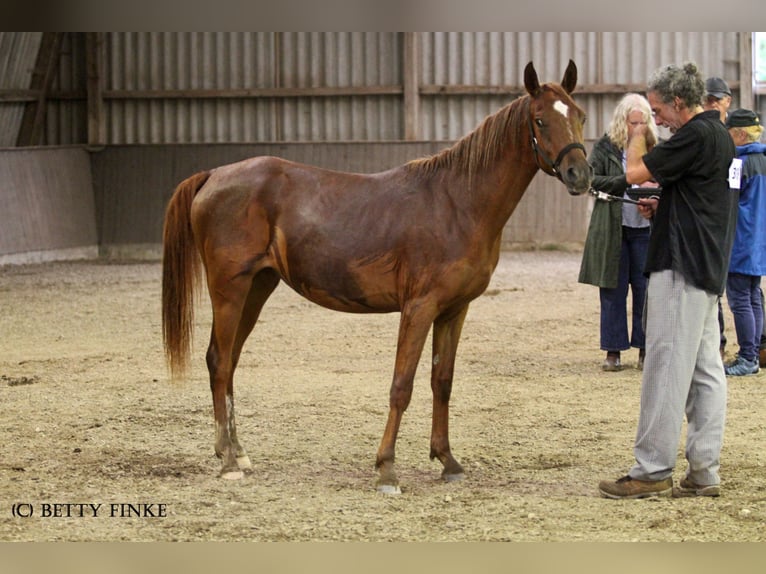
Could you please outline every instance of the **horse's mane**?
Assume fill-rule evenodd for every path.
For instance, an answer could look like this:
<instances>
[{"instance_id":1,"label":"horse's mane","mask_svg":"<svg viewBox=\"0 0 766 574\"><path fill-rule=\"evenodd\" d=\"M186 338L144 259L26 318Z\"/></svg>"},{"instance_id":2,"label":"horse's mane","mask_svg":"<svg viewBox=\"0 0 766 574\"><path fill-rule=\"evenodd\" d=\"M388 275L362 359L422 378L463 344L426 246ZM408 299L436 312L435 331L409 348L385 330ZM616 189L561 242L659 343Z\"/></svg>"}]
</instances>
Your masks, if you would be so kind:
<instances>
[{"instance_id":1,"label":"horse's mane","mask_svg":"<svg viewBox=\"0 0 766 574\"><path fill-rule=\"evenodd\" d=\"M516 135L508 132L513 127L517 131L526 127L524 119L529 99L527 95L514 100L493 114L486 117L478 127L451 146L431 156L413 160L405 164L407 168L418 171L423 175L430 175L443 168L453 168L466 173L470 176L487 167L507 148L509 140Z\"/></svg>"}]
</instances>

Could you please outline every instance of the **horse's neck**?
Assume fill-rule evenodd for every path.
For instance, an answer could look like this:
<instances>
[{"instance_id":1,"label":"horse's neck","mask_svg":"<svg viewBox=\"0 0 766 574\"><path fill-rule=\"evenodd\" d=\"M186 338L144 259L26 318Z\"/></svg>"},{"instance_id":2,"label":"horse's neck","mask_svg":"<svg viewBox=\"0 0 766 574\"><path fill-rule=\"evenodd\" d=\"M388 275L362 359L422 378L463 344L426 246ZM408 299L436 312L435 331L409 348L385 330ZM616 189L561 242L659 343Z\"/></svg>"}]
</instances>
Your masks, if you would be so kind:
<instances>
[{"instance_id":1,"label":"horse's neck","mask_svg":"<svg viewBox=\"0 0 766 574\"><path fill-rule=\"evenodd\" d=\"M538 170L537 165L532 161L524 161L524 157L531 157L531 146L529 142L525 141L522 135L508 147L506 152L500 155L487 167L472 174L469 179L469 188L466 193L462 193L465 208L471 212L478 223L493 237L500 234ZM526 153L528 146L530 153Z\"/></svg>"}]
</instances>

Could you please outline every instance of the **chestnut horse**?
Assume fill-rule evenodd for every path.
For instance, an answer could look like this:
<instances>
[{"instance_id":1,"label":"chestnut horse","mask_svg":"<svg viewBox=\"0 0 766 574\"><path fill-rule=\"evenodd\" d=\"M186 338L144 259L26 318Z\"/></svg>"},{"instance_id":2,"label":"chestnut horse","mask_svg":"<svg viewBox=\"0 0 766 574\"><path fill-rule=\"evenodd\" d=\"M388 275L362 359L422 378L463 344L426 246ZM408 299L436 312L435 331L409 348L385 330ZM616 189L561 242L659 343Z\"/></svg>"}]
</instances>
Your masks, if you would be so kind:
<instances>
[{"instance_id":1,"label":"chestnut horse","mask_svg":"<svg viewBox=\"0 0 766 574\"><path fill-rule=\"evenodd\" d=\"M577 68L571 60L560 84L540 84L531 61L523 71L526 93L484 120L474 131L438 154L374 174L353 174L322 169L273 157L257 157L195 174L178 185L165 214L162 296L164 346L173 377L187 369L193 322L193 289L202 261L213 312L212 330L206 358L210 379L216 433L215 452L222 460L222 478L241 478L252 465L237 437L234 414L233 377L243 347L267 299L281 281L312 302L334 310L357 313L401 312L388 418L376 458L379 492L400 493L394 466L396 440L403 414L410 402L416 368L430 329L433 325L432 374L433 407L430 457L442 461L444 481L462 479L465 471L451 453L448 435L448 412L457 347L469 303L484 292L498 262L503 228L538 169L559 178L573 196L590 190L591 171L583 144L584 111L569 97L577 82Z\"/></svg>"}]
</instances>

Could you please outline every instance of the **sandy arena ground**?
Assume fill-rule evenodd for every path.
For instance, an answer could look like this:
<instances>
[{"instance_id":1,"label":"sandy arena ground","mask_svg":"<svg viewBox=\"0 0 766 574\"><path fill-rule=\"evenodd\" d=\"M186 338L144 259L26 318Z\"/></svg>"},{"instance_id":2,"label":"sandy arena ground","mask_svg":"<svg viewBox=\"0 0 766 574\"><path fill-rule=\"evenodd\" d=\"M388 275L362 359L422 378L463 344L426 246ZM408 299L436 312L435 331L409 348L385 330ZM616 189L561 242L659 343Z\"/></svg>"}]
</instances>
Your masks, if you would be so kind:
<instances>
[{"instance_id":1,"label":"sandy arena ground","mask_svg":"<svg viewBox=\"0 0 766 574\"><path fill-rule=\"evenodd\" d=\"M723 494L719 499L606 500L598 497L597 480L621 476L631 465L640 383L635 350L623 354L628 368L618 374L600 371L597 289L576 283L580 253L561 251L505 252L487 293L471 305L460 346L451 409L451 443L468 474L464 482L445 484L439 480L440 463L428 460L431 404L427 355L421 361L412 402L405 416L397 446L397 463L403 494L389 497L375 492L374 458L385 423L399 315L347 315L316 307L280 285L245 348L235 383L240 437L253 462L254 472L238 482L218 479L219 462L213 454L213 418L204 359L211 313L205 294L198 306L193 368L187 382L175 385L167 379L160 333L160 263L73 262L0 268L0 431L0 541L232 540L236 541L766 541L766 374L730 379L728 423L722 462ZM684 466L681 444L675 479L681 478ZM729 341L737 341L728 314Z\"/></svg>"}]
</instances>

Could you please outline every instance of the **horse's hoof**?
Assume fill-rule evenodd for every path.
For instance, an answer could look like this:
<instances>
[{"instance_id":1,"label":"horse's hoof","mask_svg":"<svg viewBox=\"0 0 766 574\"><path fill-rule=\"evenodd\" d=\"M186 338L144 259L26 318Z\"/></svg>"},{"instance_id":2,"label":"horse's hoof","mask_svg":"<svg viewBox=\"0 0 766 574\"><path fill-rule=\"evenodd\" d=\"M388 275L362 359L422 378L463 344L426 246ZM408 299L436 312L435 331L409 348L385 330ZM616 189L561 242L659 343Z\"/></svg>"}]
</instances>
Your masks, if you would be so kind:
<instances>
[{"instance_id":1,"label":"horse's hoof","mask_svg":"<svg viewBox=\"0 0 766 574\"><path fill-rule=\"evenodd\" d=\"M382 484L377 485L377 492L388 495L397 495L401 494L401 490L398 485Z\"/></svg>"},{"instance_id":2,"label":"horse's hoof","mask_svg":"<svg viewBox=\"0 0 766 574\"><path fill-rule=\"evenodd\" d=\"M456 482L461 481L465 479L465 474L461 472L462 473L448 474L444 474L442 475L442 479L446 482Z\"/></svg>"},{"instance_id":3,"label":"horse's hoof","mask_svg":"<svg viewBox=\"0 0 766 574\"><path fill-rule=\"evenodd\" d=\"M228 480L241 480L244 476L244 472L241 470L234 470L230 471L221 471L220 478Z\"/></svg>"},{"instance_id":4,"label":"horse's hoof","mask_svg":"<svg viewBox=\"0 0 766 574\"><path fill-rule=\"evenodd\" d=\"M245 455L243 456L237 457L236 461L238 466L240 470L252 470L252 464L249 456Z\"/></svg>"}]
</instances>

